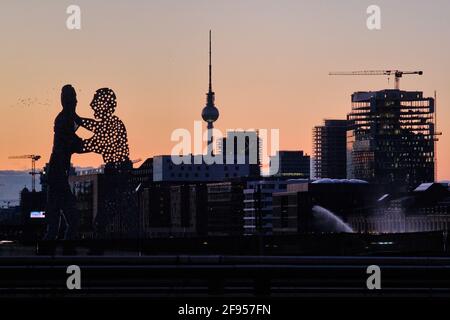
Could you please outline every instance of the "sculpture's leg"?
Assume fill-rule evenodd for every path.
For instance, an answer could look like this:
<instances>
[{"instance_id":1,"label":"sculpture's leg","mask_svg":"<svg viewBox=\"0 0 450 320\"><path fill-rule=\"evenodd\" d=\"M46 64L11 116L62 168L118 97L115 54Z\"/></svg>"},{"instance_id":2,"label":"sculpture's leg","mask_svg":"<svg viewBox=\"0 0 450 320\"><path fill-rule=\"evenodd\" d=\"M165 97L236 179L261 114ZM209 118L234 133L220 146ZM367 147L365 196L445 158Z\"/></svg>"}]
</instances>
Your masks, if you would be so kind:
<instances>
[{"instance_id":1,"label":"sculpture's leg","mask_svg":"<svg viewBox=\"0 0 450 320\"><path fill-rule=\"evenodd\" d=\"M74 240L77 238L79 225L79 217L78 212L76 209L76 198L71 192L69 185L64 188L65 200L63 206L64 215L66 219L67 225L64 238L66 240Z\"/></svg>"},{"instance_id":2,"label":"sculpture's leg","mask_svg":"<svg viewBox=\"0 0 450 320\"><path fill-rule=\"evenodd\" d=\"M59 195L56 191L57 188L50 186L48 192L47 204L46 213L47 226L46 235L44 236L44 240L56 240L58 235L60 218L60 205L61 199L59 199Z\"/></svg>"}]
</instances>

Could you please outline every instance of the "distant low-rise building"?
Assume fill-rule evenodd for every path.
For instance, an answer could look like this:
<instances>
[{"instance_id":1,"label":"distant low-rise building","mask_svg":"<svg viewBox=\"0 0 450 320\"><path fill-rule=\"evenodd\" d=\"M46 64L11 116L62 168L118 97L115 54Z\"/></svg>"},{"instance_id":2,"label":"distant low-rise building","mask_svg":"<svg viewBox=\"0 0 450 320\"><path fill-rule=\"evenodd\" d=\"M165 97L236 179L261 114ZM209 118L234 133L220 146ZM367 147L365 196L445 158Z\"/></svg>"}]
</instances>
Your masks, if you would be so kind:
<instances>
[{"instance_id":1,"label":"distant low-rise building","mask_svg":"<svg viewBox=\"0 0 450 320\"><path fill-rule=\"evenodd\" d=\"M93 238L94 236L102 238L132 238L136 236L137 230L137 217L138 211L136 193L136 186L130 171L126 170L120 171L104 169L99 170L95 169L78 172L77 175L69 176L69 183L73 194L76 198L76 207L80 216L79 236L82 238Z\"/></svg>"},{"instance_id":2,"label":"distant low-rise building","mask_svg":"<svg viewBox=\"0 0 450 320\"><path fill-rule=\"evenodd\" d=\"M91 172L86 172L69 177L69 183L73 193L77 200L76 207L80 218L79 233L81 239L90 239L94 238L95 224L96 219L99 213L105 210L104 206L105 202L105 194L106 190L105 181L103 173Z\"/></svg>"},{"instance_id":3,"label":"distant low-rise building","mask_svg":"<svg viewBox=\"0 0 450 320\"><path fill-rule=\"evenodd\" d=\"M132 180L136 185L149 183L153 181L153 158L148 158L137 168L132 170Z\"/></svg>"},{"instance_id":4,"label":"distant low-rise building","mask_svg":"<svg viewBox=\"0 0 450 320\"><path fill-rule=\"evenodd\" d=\"M34 240L42 238L45 231L46 223L45 217L46 203L46 194L42 191L36 192L30 191L25 187L20 194L20 200L21 222L23 226L23 231L24 239L29 240Z\"/></svg>"},{"instance_id":5,"label":"distant low-rise building","mask_svg":"<svg viewBox=\"0 0 450 320\"><path fill-rule=\"evenodd\" d=\"M273 234L273 194L286 191L288 185L291 184L308 182L308 179L286 179L278 177L271 177L258 180L251 180L247 182L246 188L244 191L244 234L249 235L260 234L269 235Z\"/></svg>"},{"instance_id":6,"label":"distant low-rise building","mask_svg":"<svg viewBox=\"0 0 450 320\"><path fill-rule=\"evenodd\" d=\"M288 185L286 192L273 193L273 224L274 234L289 234L315 232L350 232L352 231L348 223L348 217L351 213L366 210L371 207L377 196L377 193L373 186L364 181L358 180L321 179L310 183L304 183Z\"/></svg>"},{"instance_id":7,"label":"distant low-rise building","mask_svg":"<svg viewBox=\"0 0 450 320\"><path fill-rule=\"evenodd\" d=\"M244 195L243 191L245 187L245 182L239 182L233 182L211 183L207 184L207 223L208 235L213 236L238 236L243 235L244 229Z\"/></svg>"},{"instance_id":8,"label":"distant low-rise building","mask_svg":"<svg viewBox=\"0 0 450 320\"><path fill-rule=\"evenodd\" d=\"M166 237L171 235L171 201L170 197L171 193L170 185L158 183L152 183L142 188L138 193L139 205L139 222L138 227L140 235L145 238L158 237Z\"/></svg>"},{"instance_id":9,"label":"distant low-rise building","mask_svg":"<svg viewBox=\"0 0 450 320\"><path fill-rule=\"evenodd\" d=\"M356 232L365 233L400 233L415 232L446 231L450 230L450 192L448 188L448 184L432 183L423 183L414 190L405 194L396 195L386 194L379 198L376 204L370 212L357 212L348 216L348 221Z\"/></svg>"},{"instance_id":10,"label":"distant low-rise building","mask_svg":"<svg viewBox=\"0 0 450 320\"><path fill-rule=\"evenodd\" d=\"M199 211L197 195L198 190L195 185L185 184L181 185L170 186L170 197L171 219L171 230L170 232L172 236L178 236L182 237L191 236L195 236L197 232L197 215L198 217L197 209Z\"/></svg>"},{"instance_id":11,"label":"distant low-rise building","mask_svg":"<svg viewBox=\"0 0 450 320\"><path fill-rule=\"evenodd\" d=\"M277 172L273 172L273 175L277 177L297 179L310 179L310 163L311 161L310 156L306 154L302 151L277 151L276 155L271 157L271 166L278 167Z\"/></svg>"},{"instance_id":12,"label":"distant low-rise building","mask_svg":"<svg viewBox=\"0 0 450 320\"><path fill-rule=\"evenodd\" d=\"M141 233L144 238L165 237L219 236L238 235L243 235L244 207L244 192L245 182L238 181L216 183L182 183L178 184L166 183L153 183L145 187L139 192L140 224Z\"/></svg>"},{"instance_id":13,"label":"distant low-rise building","mask_svg":"<svg viewBox=\"0 0 450 320\"><path fill-rule=\"evenodd\" d=\"M152 167L153 181L158 182L217 182L240 178L256 178L260 176L260 140L256 131L229 131L226 137L218 141L218 153L214 155L215 159L214 163L209 162L204 155L185 155L181 156L163 155L153 156Z\"/></svg>"}]
</instances>

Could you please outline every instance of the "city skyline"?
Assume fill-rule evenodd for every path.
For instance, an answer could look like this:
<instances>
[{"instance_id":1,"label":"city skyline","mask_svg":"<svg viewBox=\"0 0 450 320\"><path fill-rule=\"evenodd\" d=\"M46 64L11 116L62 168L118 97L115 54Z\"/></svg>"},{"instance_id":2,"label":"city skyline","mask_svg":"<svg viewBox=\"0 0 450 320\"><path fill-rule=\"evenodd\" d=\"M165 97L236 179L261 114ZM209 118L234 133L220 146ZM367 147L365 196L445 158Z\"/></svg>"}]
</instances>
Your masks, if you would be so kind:
<instances>
[{"instance_id":1,"label":"city skyline","mask_svg":"<svg viewBox=\"0 0 450 320\"><path fill-rule=\"evenodd\" d=\"M438 130L443 132L438 145L438 179L450 178L450 168L445 165L450 158L449 142L450 112L445 108L450 98L445 77L450 72L450 64L445 58L450 52L450 47L438 38L450 29L449 21L436 19L450 4L442 1L441 6L431 7L413 0L407 7L385 1L378 1L383 13L383 28L379 31L369 31L365 26L367 2L350 1L344 4L332 1L297 3L291 1L254 3L250 1L228 6L223 2L194 1L188 5L158 2L149 5L136 1L132 7L123 2L111 4L99 1L95 5L80 0L83 17L83 28L79 31L68 31L64 26L66 2L55 4L47 1L33 12L26 13L27 4L9 1L2 4L0 28L15 27L14 37L4 34L5 51L0 54L1 60L8 61L0 79L2 105L0 116L7 120L1 128L0 170L29 168L29 161L7 160L10 155L38 153L43 156L38 165L42 167L49 158L52 140L52 121L60 109L59 90L64 83L72 83L78 91L78 111L81 116L91 116L89 103L96 88L110 86L116 91L118 99L117 113L128 128L131 159L170 153L173 144L170 140L171 131L178 128L192 129L193 121L201 120L200 113L204 104L208 73L208 29L214 31L214 87L222 115L214 126L221 130L240 128L280 128L280 150L303 150L311 155L311 129L325 118L344 119L351 109L350 95L355 91L380 90L394 87L394 78L387 83L386 77L329 78L328 72L333 70L388 69L424 70L422 77L406 77L401 83L401 90L423 90L424 95L432 97L437 89L438 97ZM99 166L102 162L100 156L75 155L72 160L76 166ZM411 46L393 47L400 36L403 43L422 41L412 53ZM411 20L411 16L423 19L426 23L418 24ZM441 50L426 50L438 44ZM123 19L127 24L116 23Z\"/></svg>"},{"instance_id":2,"label":"city skyline","mask_svg":"<svg viewBox=\"0 0 450 320\"><path fill-rule=\"evenodd\" d=\"M51 314L55 305L106 302L102 310L116 305L126 313L143 303L147 313L163 314L169 318L271 315L304 313L304 306L321 305L314 312L343 310L348 315L357 302L371 309L387 300L407 310L421 302L446 302L450 295L450 90L449 0L421 1L361 0L1 0L0 5L0 120L0 299L27 307L31 301Z\"/></svg>"}]
</instances>

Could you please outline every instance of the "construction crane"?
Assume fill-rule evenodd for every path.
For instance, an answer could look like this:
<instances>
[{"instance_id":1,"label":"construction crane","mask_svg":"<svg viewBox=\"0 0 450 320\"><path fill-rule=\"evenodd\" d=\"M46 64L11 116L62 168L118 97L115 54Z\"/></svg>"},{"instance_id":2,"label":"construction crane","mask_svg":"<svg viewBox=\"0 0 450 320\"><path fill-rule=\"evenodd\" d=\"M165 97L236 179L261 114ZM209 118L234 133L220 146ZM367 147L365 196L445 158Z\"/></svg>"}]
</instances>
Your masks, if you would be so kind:
<instances>
[{"instance_id":1,"label":"construction crane","mask_svg":"<svg viewBox=\"0 0 450 320\"><path fill-rule=\"evenodd\" d=\"M35 192L35 187L36 185L35 180L35 176L39 174L40 173L36 171L36 161L38 161L41 157L40 155L36 155L32 154L32 155L10 156L9 159L31 159L31 172L28 173L32 176L32 191Z\"/></svg>"},{"instance_id":2,"label":"construction crane","mask_svg":"<svg viewBox=\"0 0 450 320\"><path fill-rule=\"evenodd\" d=\"M365 71L361 71L341 72L330 72L329 75L377 75L394 76L395 78L395 89L399 90L400 83L400 78L402 78L404 74L405 75L423 75L423 71L410 71L390 70L369 70Z\"/></svg>"}]
</instances>

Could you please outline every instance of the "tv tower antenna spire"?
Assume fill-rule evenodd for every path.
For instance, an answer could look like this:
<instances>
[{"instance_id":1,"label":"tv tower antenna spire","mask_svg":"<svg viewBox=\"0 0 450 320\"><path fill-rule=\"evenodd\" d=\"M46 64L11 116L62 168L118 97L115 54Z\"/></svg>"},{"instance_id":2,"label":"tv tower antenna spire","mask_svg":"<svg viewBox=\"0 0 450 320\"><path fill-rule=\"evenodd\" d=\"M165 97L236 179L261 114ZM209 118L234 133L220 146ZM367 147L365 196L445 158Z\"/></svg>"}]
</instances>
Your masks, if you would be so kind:
<instances>
[{"instance_id":1,"label":"tv tower antenna spire","mask_svg":"<svg viewBox=\"0 0 450 320\"><path fill-rule=\"evenodd\" d=\"M208 135L208 154L213 154L213 123L217 120L219 116L219 112L215 104L215 95L212 89L212 44L211 29L209 32L209 87L207 95L207 99L206 104L202 111L202 116L203 120L207 123Z\"/></svg>"}]
</instances>

